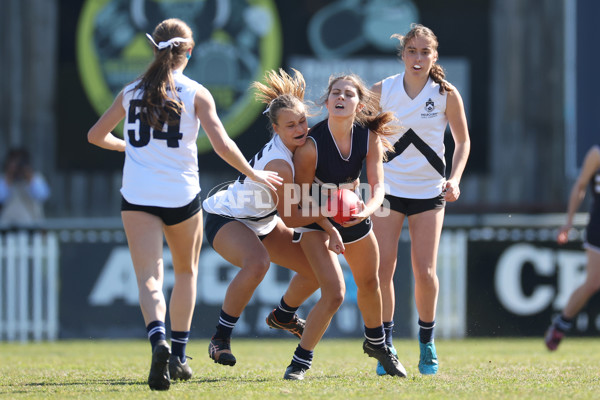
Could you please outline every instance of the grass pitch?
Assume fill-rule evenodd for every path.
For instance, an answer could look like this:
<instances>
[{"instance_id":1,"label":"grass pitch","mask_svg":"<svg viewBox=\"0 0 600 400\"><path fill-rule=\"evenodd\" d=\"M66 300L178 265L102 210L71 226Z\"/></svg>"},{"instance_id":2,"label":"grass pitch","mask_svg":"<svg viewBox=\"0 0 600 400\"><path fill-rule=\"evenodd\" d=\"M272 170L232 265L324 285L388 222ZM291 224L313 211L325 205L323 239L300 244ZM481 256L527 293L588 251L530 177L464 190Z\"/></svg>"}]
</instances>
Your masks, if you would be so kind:
<instances>
[{"instance_id":1,"label":"grass pitch","mask_svg":"<svg viewBox=\"0 0 600 400\"><path fill-rule=\"evenodd\" d=\"M297 344L293 339L266 339L250 340L233 338L232 348L239 362L233 368L214 364L207 356L208 339L196 339L190 342L187 353L194 358L189 362L194 371L193 379L184 383L173 383L168 392L151 392L146 382L150 359L150 347L146 340L100 341L96 340L60 341L52 343L0 343L0 398L15 398L144 399L151 398L178 399L352 399L356 398L385 399L596 399L600 397L600 340L566 338L557 352L551 353L545 349L542 338L530 339L492 339L436 340L441 371L435 376L421 376L418 372L418 345L416 340L395 340L398 355L408 372L408 378L379 377L375 373L375 360L362 353L362 340L323 340L317 347L312 368L301 382L284 381L282 377Z\"/></svg>"}]
</instances>

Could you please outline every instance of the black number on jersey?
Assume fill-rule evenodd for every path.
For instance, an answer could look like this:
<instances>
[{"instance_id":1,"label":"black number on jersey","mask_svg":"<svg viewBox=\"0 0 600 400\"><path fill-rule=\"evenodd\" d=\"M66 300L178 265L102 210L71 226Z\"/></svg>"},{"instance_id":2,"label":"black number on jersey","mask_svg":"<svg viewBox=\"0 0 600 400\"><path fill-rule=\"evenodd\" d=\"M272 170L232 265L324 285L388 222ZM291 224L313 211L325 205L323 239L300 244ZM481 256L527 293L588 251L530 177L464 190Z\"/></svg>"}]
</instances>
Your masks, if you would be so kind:
<instances>
[{"instance_id":1,"label":"black number on jersey","mask_svg":"<svg viewBox=\"0 0 600 400\"><path fill-rule=\"evenodd\" d=\"M180 114L169 108L169 119L172 123L168 125L167 132L157 131L151 127L140 118L141 110L141 100L131 100L128 115L128 123L133 124L139 119L139 137L136 136L136 129L129 129L127 133L131 144L135 147L141 147L146 146L149 142L152 134L152 138L157 139L166 140L168 147L175 148L179 147L179 140L182 140L183 135L180 131ZM168 103L177 107L175 103L170 102ZM160 122L164 125L163 121Z\"/></svg>"},{"instance_id":2,"label":"black number on jersey","mask_svg":"<svg viewBox=\"0 0 600 400\"><path fill-rule=\"evenodd\" d=\"M254 168L255 163L263 156L263 153L268 144L266 144L249 162L250 166ZM238 181L243 184L245 180L248 177L244 174L242 174L238 177L237 181Z\"/></svg>"}]
</instances>

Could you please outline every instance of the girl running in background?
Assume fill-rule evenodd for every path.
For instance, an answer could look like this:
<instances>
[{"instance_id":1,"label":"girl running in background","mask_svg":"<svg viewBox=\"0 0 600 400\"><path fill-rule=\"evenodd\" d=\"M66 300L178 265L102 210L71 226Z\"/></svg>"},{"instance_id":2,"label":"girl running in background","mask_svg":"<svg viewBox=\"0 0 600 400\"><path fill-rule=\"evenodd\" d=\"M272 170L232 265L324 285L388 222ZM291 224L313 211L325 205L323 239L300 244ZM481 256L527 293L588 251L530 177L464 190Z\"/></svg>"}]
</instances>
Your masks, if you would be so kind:
<instances>
[{"instance_id":1,"label":"girl running in background","mask_svg":"<svg viewBox=\"0 0 600 400\"><path fill-rule=\"evenodd\" d=\"M275 190L274 184L280 184L281 180L274 171L255 170L249 165L236 145L228 136L217 114L213 97L205 87L183 75L194 46L192 32L188 25L178 19L167 19L156 26L152 35L147 35L154 49L154 60L143 75L120 92L111 106L88 132L89 142L105 149L125 152L122 189L122 219L138 283L140 304L152 350L152 360L148 380L149 387L154 390L168 390L171 379L189 380L193 373L186 360L185 350L189 335L196 298L197 271L202 238L202 218L196 140L201 123L216 152L227 162L254 181ZM164 267L163 262L163 234L171 251L175 278L169 305L172 350L166 340L165 318L167 307L163 292ZM125 116L125 139L116 138L111 132Z\"/></svg>"},{"instance_id":2,"label":"girl running in background","mask_svg":"<svg viewBox=\"0 0 600 400\"><path fill-rule=\"evenodd\" d=\"M552 351L556 350L565 334L572 328L573 320L593 295L600 290L600 147L596 145L591 148L586 155L581 171L571 191L568 204L566 224L561 227L556 241L562 245L569 240L568 233L572 229L574 214L579 208L585 196L588 184L593 196L593 202L590 209L589 219L586 230L586 239L584 245L587 257L587 273L585 282L573 292L561 314L555 318L545 335L545 343L548 349Z\"/></svg>"}]
</instances>

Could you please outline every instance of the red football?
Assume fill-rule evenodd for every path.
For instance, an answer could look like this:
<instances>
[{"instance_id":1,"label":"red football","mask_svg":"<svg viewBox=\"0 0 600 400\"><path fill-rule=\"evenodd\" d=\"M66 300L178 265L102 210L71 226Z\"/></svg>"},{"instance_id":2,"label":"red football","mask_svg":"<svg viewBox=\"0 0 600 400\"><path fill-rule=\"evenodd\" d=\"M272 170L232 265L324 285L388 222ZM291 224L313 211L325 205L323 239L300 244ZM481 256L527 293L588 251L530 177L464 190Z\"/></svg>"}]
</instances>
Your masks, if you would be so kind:
<instances>
[{"instance_id":1,"label":"red football","mask_svg":"<svg viewBox=\"0 0 600 400\"><path fill-rule=\"evenodd\" d=\"M333 214L333 220L339 224L341 224L352 219L354 215L361 211L361 201L356 193L348 189L338 189L332 193L327 202L327 209L330 214Z\"/></svg>"}]
</instances>

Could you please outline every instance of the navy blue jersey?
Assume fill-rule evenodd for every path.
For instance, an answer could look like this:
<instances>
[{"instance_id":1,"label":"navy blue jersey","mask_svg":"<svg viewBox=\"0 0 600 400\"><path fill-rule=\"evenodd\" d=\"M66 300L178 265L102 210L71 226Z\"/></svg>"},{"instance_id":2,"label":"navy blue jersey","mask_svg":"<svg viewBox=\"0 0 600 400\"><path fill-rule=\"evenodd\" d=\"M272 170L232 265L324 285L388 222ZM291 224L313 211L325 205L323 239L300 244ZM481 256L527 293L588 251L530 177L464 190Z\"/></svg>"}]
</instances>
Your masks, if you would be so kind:
<instances>
[{"instance_id":1,"label":"navy blue jersey","mask_svg":"<svg viewBox=\"0 0 600 400\"><path fill-rule=\"evenodd\" d=\"M590 181L590 187L593 198L591 204L589 220L586 231L586 242L591 245L600 248L600 169L594 175Z\"/></svg>"},{"instance_id":2,"label":"navy blue jersey","mask_svg":"<svg viewBox=\"0 0 600 400\"><path fill-rule=\"evenodd\" d=\"M348 158L343 158L329 129L328 122L328 118L315 125L309 132L309 136L315 142L317 155L317 162L315 174L315 181L320 184L327 183L339 185L340 184L353 182L360 176L361 170L368 151L369 135L369 129L356 124L353 125L351 152Z\"/></svg>"},{"instance_id":3,"label":"navy blue jersey","mask_svg":"<svg viewBox=\"0 0 600 400\"><path fill-rule=\"evenodd\" d=\"M596 171L596 172L592 178L589 183L593 198L591 199L593 200L591 208L591 212L593 212L597 209L600 208L600 170L598 171Z\"/></svg>"}]
</instances>

